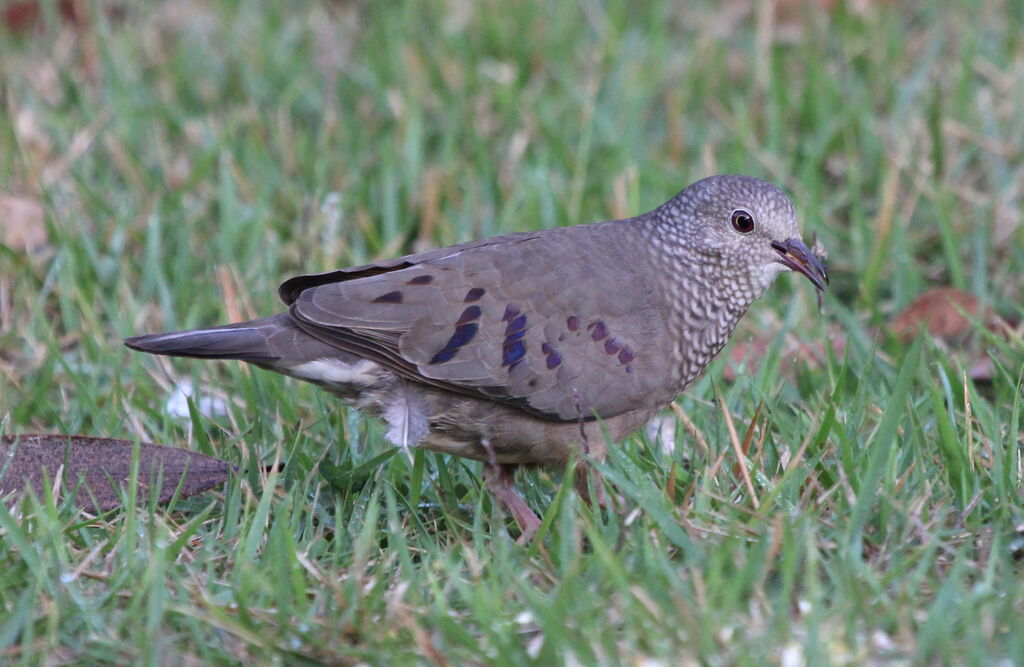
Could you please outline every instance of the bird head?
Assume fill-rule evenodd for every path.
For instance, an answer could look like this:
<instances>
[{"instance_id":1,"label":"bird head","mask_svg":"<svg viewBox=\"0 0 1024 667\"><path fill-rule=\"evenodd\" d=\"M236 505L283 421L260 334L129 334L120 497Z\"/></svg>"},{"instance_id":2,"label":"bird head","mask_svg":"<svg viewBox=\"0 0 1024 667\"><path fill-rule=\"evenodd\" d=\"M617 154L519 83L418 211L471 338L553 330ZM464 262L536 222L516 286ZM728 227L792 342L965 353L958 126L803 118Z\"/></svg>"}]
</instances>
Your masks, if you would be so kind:
<instances>
[{"instance_id":1,"label":"bird head","mask_svg":"<svg viewBox=\"0 0 1024 667\"><path fill-rule=\"evenodd\" d=\"M746 300L759 298L779 274L786 271L795 271L803 275L819 290L824 290L829 282L826 268L801 239L793 204L786 194L770 183L752 177L733 175L712 176L697 182L685 189L663 207L673 225L685 227L678 236L686 249L695 253L717 273L732 276Z\"/></svg>"}]
</instances>

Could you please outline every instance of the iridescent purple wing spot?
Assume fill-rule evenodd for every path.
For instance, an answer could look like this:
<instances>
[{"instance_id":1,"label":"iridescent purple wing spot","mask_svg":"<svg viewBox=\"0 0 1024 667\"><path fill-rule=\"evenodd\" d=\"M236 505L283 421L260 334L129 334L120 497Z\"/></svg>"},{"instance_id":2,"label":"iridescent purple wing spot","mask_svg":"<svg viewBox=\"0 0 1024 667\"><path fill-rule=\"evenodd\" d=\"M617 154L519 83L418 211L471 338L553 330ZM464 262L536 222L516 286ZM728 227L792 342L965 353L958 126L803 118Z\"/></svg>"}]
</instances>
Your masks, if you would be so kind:
<instances>
[{"instance_id":1,"label":"iridescent purple wing spot","mask_svg":"<svg viewBox=\"0 0 1024 667\"><path fill-rule=\"evenodd\" d=\"M541 350L546 356L546 365L547 369L552 370L561 364L562 360L557 351L548 343L544 342L541 346Z\"/></svg>"},{"instance_id":2,"label":"iridescent purple wing spot","mask_svg":"<svg viewBox=\"0 0 1024 667\"><path fill-rule=\"evenodd\" d=\"M526 348L524 342L520 340L507 341L503 346L502 366L509 366L511 370L526 355Z\"/></svg>"},{"instance_id":3,"label":"iridescent purple wing spot","mask_svg":"<svg viewBox=\"0 0 1024 667\"><path fill-rule=\"evenodd\" d=\"M608 331L604 321L597 321L588 325L588 328L591 332L592 341L600 341L608 336Z\"/></svg>"},{"instance_id":4,"label":"iridescent purple wing spot","mask_svg":"<svg viewBox=\"0 0 1024 667\"><path fill-rule=\"evenodd\" d=\"M478 330L478 324L474 322L459 325L449 340L441 350L436 353L429 363L434 364L444 363L452 359L457 353L461 347L468 343L476 334Z\"/></svg>"},{"instance_id":5,"label":"iridescent purple wing spot","mask_svg":"<svg viewBox=\"0 0 1024 667\"><path fill-rule=\"evenodd\" d=\"M374 299L372 303L401 303L403 298L401 291L396 290L381 295Z\"/></svg>"},{"instance_id":6,"label":"iridescent purple wing spot","mask_svg":"<svg viewBox=\"0 0 1024 667\"><path fill-rule=\"evenodd\" d=\"M481 288L472 288L468 290L464 298L464 302L468 303L478 301L485 293L485 289Z\"/></svg>"},{"instance_id":7,"label":"iridescent purple wing spot","mask_svg":"<svg viewBox=\"0 0 1024 667\"><path fill-rule=\"evenodd\" d=\"M525 314L521 314L508 322L505 332L505 336L511 336L516 333L524 331L526 327L527 317Z\"/></svg>"},{"instance_id":8,"label":"iridescent purple wing spot","mask_svg":"<svg viewBox=\"0 0 1024 667\"><path fill-rule=\"evenodd\" d=\"M430 284L433 280L433 276L428 274L424 274L415 277L411 279L406 282L407 285L425 285Z\"/></svg>"},{"instance_id":9,"label":"iridescent purple wing spot","mask_svg":"<svg viewBox=\"0 0 1024 667\"><path fill-rule=\"evenodd\" d=\"M456 326L471 322L477 319L481 316L481 310L479 306L474 305L468 307L464 310L456 324Z\"/></svg>"},{"instance_id":10,"label":"iridescent purple wing spot","mask_svg":"<svg viewBox=\"0 0 1024 667\"><path fill-rule=\"evenodd\" d=\"M620 364L627 365L627 369L629 372L630 368L628 364L634 360L635 356L632 350L627 346L623 346L622 350L618 353L618 360Z\"/></svg>"}]
</instances>

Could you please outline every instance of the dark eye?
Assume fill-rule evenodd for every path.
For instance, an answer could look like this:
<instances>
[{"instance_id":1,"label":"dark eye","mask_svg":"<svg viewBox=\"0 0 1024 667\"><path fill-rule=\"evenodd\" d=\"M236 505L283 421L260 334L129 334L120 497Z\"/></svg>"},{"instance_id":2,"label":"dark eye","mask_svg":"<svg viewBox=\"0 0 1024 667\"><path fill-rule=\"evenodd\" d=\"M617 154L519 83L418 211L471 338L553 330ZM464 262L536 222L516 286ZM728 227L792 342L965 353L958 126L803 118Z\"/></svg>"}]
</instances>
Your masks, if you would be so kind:
<instances>
[{"instance_id":1,"label":"dark eye","mask_svg":"<svg viewBox=\"0 0 1024 667\"><path fill-rule=\"evenodd\" d=\"M732 224L735 230L743 234L748 234L754 230L754 220L750 213L744 210L735 210L732 215Z\"/></svg>"}]
</instances>

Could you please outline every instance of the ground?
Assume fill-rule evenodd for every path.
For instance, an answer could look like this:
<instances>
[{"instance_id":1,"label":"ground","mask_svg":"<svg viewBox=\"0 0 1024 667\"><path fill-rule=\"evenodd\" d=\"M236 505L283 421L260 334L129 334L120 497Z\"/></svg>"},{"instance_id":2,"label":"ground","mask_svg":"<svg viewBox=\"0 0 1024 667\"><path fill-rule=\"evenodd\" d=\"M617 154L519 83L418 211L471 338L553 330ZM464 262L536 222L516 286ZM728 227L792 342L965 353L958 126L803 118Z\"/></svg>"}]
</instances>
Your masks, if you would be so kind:
<instances>
[{"instance_id":1,"label":"ground","mask_svg":"<svg viewBox=\"0 0 1024 667\"><path fill-rule=\"evenodd\" d=\"M45 496L0 509L0 649L5 661L29 663L431 663L708 664L1024 663L1024 535L1021 299L1024 268L1021 186L1024 181L1024 5L1015 2L907 3L860 1L523 3L484 1L245 3L7 2L0 34L0 432L79 433L167 444L223 458L240 469L221 489L160 506L143 494L99 518ZM793 195L806 233L828 250L833 284L820 309L807 281L785 276L747 316L726 352L653 428L614 448L603 470L613 508L592 511L554 473L530 471L519 484L546 524L528 547L482 489L479 464L421 452L393 455L378 423L346 410L316 388L234 363L155 359L127 351L119 340L134 333L214 324L277 312L280 279L494 234L626 216L657 206L694 179L726 171L771 179ZM903 310L931 288L954 288L981 305L957 335L914 337ZM174 386L194 388L190 402Z\"/></svg>"}]
</instances>

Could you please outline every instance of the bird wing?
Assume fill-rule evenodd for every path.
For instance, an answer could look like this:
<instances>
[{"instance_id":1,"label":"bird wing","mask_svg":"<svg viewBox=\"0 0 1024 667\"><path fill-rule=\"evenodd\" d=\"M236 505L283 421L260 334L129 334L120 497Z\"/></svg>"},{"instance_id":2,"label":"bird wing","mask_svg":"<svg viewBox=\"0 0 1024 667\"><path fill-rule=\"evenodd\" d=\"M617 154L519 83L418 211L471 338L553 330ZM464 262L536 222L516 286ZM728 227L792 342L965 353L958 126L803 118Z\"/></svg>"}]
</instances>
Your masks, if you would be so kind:
<instances>
[{"instance_id":1,"label":"bird wing","mask_svg":"<svg viewBox=\"0 0 1024 667\"><path fill-rule=\"evenodd\" d=\"M452 391L515 405L533 414L555 420L607 418L673 397L663 360L651 352L672 349L653 290L637 269L637 258L623 242L617 222L577 227L511 235L334 272L293 278L282 285L281 293L298 325L322 341L373 360L406 377Z\"/></svg>"}]
</instances>

